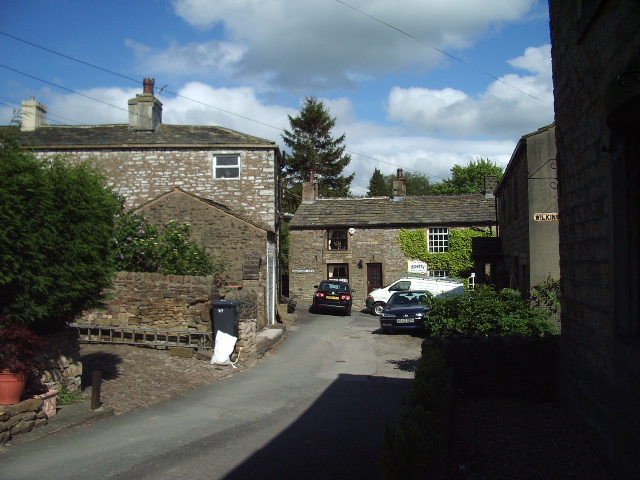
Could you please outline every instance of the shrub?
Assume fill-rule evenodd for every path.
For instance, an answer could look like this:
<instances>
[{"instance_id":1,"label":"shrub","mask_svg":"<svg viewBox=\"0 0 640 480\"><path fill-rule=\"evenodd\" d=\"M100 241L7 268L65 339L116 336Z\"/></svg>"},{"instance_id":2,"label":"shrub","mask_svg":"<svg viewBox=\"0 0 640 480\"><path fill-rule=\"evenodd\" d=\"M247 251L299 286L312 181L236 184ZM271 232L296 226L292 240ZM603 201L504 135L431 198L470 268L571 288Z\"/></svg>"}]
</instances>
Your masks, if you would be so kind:
<instances>
[{"instance_id":1,"label":"shrub","mask_svg":"<svg viewBox=\"0 0 640 480\"><path fill-rule=\"evenodd\" d=\"M9 322L6 317L0 317L0 372L5 371L12 373L27 373L33 370L41 369L42 365L37 360L38 355L42 352L46 346L45 340L23 325Z\"/></svg>"},{"instance_id":2,"label":"shrub","mask_svg":"<svg viewBox=\"0 0 640 480\"><path fill-rule=\"evenodd\" d=\"M101 174L87 164L69 165L60 158L39 161L32 153L20 148L15 140L4 134L0 139L0 220L2 226L0 230L0 314L9 316L13 322L23 323L39 330L55 330L72 320L83 311L101 304L103 290L110 285L114 268L110 247L113 233L113 219L119 208L119 203Z\"/></svg>"},{"instance_id":3,"label":"shrub","mask_svg":"<svg viewBox=\"0 0 640 480\"><path fill-rule=\"evenodd\" d=\"M208 275L212 274L220 276L224 270L224 264L221 260L211 257L198 245L190 239L190 228L188 224L180 224L175 221L168 222L161 231L134 212L121 212L116 219L116 225L113 243L113 252L118 270L128 271L156 272L165 274L186 275Z\"/></svg>"},{"instance_id":4,"label":"shrub","mask_svg":"<svg viewBox=\"0 0 640 480\"><path fill-rule=\"evenodd\" d=\"M430 473L440 470L446 466L451 397L450 371L443 352L437 349L429 349L418 362L413 385L401 408L397 426L386 426L380 461L384 476L390 480L404 480L428 478Z\"/></svg>"},{"instance_id":5,"label":"shrub","mask_svg":"<svg viewBox=\"0 0 640 480\"><path fill-rule=\"evenodd\" d=\"M531 306L529 302L523 299L518 291L509 289L497 290L493 287L488 285L479 285L474 289L456 297L435 298L430 301L431 311L425 323L428 335L450 335L455 334L465 336L476 334L484 335L495 334L505 335L515 333L526 335L538 335L546 333L556 333L556 327L549 319L549 312L545 310Z\"/></svg>"},{"instance_id":6,"label":"shrub","mask_svg":"<svg viewBox=\"0 0 640 480\"><path fill-rule=\"evenodd\" d=\"M552 278L549 276L545 281L535 285L532 289L531 302L535 307L544 308L552 314L556 314L560 309L560 281Z\"/></svg>"}]
</instances>

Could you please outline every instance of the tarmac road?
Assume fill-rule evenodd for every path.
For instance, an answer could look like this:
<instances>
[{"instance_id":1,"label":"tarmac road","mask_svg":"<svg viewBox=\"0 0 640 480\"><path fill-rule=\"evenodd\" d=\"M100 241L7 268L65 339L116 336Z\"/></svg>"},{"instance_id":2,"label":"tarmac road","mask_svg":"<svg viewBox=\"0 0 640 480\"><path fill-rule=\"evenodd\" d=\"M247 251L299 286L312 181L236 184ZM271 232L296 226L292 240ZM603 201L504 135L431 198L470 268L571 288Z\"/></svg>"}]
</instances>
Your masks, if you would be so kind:
<instances>
[{"instance_id":1,"label":"tarmac road","mask_svg":"<svg viewBox=\"0 0 640 480\"><path fill-rule=\"evenodd\" d=\"M80 430L67 431L15 447L0 455L0 478L7 480L42 478L53 479L198 479L303 478L308 479L381 478L377 462L385 424L395 422L401 399L410 384L416 359L419 355L421 339L407 335L379 335L377 317L355 312L349 317L299 312L298 321L277 353L240 375L200 388L173 400L106 419Z\"/></svg>"}]
</instances>

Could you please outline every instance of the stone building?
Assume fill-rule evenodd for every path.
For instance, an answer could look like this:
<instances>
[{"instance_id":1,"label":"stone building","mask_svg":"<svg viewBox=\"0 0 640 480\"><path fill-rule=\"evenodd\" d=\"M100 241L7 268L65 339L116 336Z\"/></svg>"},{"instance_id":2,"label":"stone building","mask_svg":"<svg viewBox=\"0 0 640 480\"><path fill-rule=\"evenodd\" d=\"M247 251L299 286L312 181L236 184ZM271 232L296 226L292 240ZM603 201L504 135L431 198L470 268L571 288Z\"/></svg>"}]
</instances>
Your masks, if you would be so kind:
<instances>
[{"instance_id":1,"label":"stone building","mask_svg":"<svg viewBox=\"0 0 640 480\"><path fill-rule=\"evenodd\" d=\"M439 252L448 250L449 233L451 229L473 227L492 228L496 225L494 199L492 194L407 196L404 177L401 168L394 184L394 197L360 198L317 198L317 185L313 181L303 184L303 200L289 224L289 254L290 296L299 302L310 302L314 293L314 285L325 279L347 280L355 290L354 307L363 308L367 293L376 288L386 285L408 274L409 263L400 246L399 234L402 229L425 229L431 252ZM443 277L448 272L434 270L425 273Z\"/></svg>"},{"instance_id":2,"label":"stone building","mask_svg":"<svg viewBox=\"0 0 640 480\"><path fill-rule=\"evenodd\" d=\"M640 478L640 381L639 242L640 194L640 3L636 0L605 1L551 0L550 7L559 197L560 264L562 297L562 366L560 382L561 400L594 447L609 463L609 470L619 479Z\"/></svg>"},{"instance_id":3,"label":"stone building","mask_svg":"<svg viewBox=\"0 0 640 480\"><path fill-rule=\"evenodd\" d=\"M23 102L22 123L19 141L43 158L59 155L71 162L90 162L103 172L116 191L125 197L127 207L135 209L144 205L145 214L161 209L163 214L151 215L161 226L169 219L170 210L176 213L174 220L191 222L194 237L205 240L209 250L231 260L230 281L243 282L241 259L245 254L256 255L264 267L260 272L263 297L267 299L264 314L267 322L274 322L277 290L278 247L281 154L278 146L274 142L217 126L172 125L162 123L162 103L154 96L153 79L144 79L144 91L128 101L129 124L82 126L54 126L46 124L46 107L33 99ZM246 232L255 228L260 230L263 241L261 246L243 243ZM202 219L198 221L194 216L197 211L204 212L209 224ZM167 207L172 203L181 202L180 207ZM220 221L215 228L213 219L216 215ZM230 229L222 234L222 225Z\"/></svg>"},{"instance_id":4,"label":"stone building","mask_svg":"<svg viewBox=\"0 0 640 480\"><path fill-rule=\"evenodd\" d=\"M498 233L501 248L503 277L495 279L498 286L518 289L527 297L531 288L549 278L559 279L559 248L555 132L555 125L549 125L531 133L523 136L518 143L505 170L504 175L495 192L497 209Z\"/></svg>"}]
</instances>

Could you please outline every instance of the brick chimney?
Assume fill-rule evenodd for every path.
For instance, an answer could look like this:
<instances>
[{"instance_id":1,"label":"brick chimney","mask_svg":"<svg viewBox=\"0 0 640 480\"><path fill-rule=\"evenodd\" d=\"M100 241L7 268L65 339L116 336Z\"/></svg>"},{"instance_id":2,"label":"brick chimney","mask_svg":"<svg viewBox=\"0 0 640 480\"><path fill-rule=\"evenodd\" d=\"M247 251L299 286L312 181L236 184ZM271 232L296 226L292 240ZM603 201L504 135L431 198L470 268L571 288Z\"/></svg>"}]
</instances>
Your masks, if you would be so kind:
<instances>
[{"instance_id":1,"label":"brick chimney","mask_svg":"<svg viewBox=\"0 0 640 480\"><path fill-rule=\"evenodd\" d=\"M406 181L404 176L403 169L398 168L397 171L397 176L393 183L393 200L397 201L401 201L405 199L406 195Z\"/></svg>"},{"instance_id":2,"label":"brick chimney","mask_svg":"<svg viewBox=\"0 0 640 480\"><path fill-rule=\"evenodd\" d=\"M484 192L486 198L494 198L497 185L497 176L493 175L489 175L484 177Z\"/></svg>"},{"instance_id":3,"label":"brick chimney","mask_svg":"<svg viewBox=\"0 0 640 480\"><path fill-rule=\"evenodd\" d=\"M33 96L28 100L22 101L22 112L21 131L33 131L45 125L46 123L46 114L47 110L46 106L37 101Z\"/></svg>"},{"instance_id":4,"label":"brick chimney","mask_svg":"<svg viewBox=\"0 0 640 480\"><path fill-rule=\"evenodd\" d=\"M313 203L317 200L318 196L318 184L315 178L315 171L311 169L309 177L309 182L303 182L302 189L302 203Z\"/></svg>"},{"instance_id":5,"label":"brick chimney","mask_svg":"<svg viewBox=\"0 0 640 480\"><path fill-rule=\"evenodd\" d=\"M162 104L154 95L154 78L145 78L143 82L143 93L136 96L128 101L129 117L129 127L134 130L139 131L155 131L158 126L162 123Z\"/></svg>"}]
</instances>

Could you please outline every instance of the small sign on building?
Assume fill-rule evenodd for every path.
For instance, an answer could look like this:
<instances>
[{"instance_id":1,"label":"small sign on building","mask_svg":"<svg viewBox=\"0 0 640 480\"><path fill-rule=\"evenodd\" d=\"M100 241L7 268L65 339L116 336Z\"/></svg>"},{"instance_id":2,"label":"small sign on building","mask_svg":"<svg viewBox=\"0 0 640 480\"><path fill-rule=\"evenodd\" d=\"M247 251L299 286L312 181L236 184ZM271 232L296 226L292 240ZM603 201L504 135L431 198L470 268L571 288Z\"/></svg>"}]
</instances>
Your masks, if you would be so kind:
<instances>
[{"instance_id":1,"label":"small sign on building","mask_svg":"<svg viewBox=\"0 0 640 480\"><path fill-rule=\"evenodd\" d=\"M410 273L416 273L426 275L428 271L428 266L426 262L418 260L409 260L408 263L408 267L407 271Z\"/></svg>"},{"instance_id":2,"label":"small sign on building","mask_svg":"<svg viewBox=\"0 0 640 480\"><path fill-rule=\"evenodd\" d=\"M543 222L558 221L559 219L559 213L555 212L550 212L552 213L534 213L533 219L537 222Z\"/></svg>"}]
</instances>

